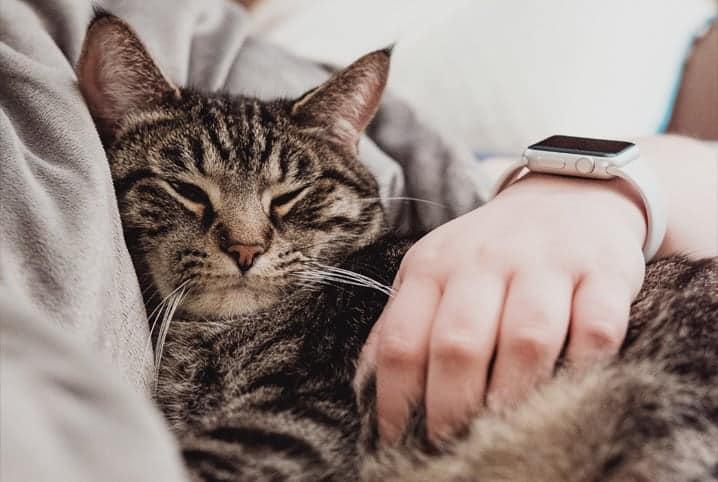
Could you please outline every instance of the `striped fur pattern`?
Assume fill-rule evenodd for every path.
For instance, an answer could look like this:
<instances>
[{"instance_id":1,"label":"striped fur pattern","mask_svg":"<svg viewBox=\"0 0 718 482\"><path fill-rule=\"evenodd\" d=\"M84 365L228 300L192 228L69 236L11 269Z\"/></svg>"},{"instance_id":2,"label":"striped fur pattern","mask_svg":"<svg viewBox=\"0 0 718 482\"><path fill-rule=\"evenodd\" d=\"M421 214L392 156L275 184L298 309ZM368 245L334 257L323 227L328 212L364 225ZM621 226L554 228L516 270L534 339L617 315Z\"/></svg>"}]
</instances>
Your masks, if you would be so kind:
<instances>
[{"instance_id":1,"label":"striped fur pattern","mask_svg":"<svg viewBox=\"0 0 718 482\"><path fill-rule=\"evenodd\" d=\"M148 310L165 310L163 328L154 332L159 362L156 399L176 435L193 481L286 480L547 481L718 481L718 266L715 260L692 262L682 258L663 259L649 267L644 288L634 304L628 338L618 359L577 374L565 368L523 405L510 412L482 414L454 439L437 448L427 443L419 406L400 446L381 450L377 440L372 376L354 390L352 380L359 351L391 291L388 286L411 242L386 235L376 182L356 157L357 138L374 114L386 80L390 55L385 51L370 53L299 99L268 102L216 93L206 94L176 87L164 77L127 24L101 12L90 26L78 67L80 85L107 149L127 242L145 292ZM241 270L227 244L231 241L263 248L249 270Z\"/></svg>"},{"instance_id":2,"label":"striped fur pattern","mask_svg":"<svg viewBox=\"0 0 718 482\"><path fill-rule=\"evenodd\" d=\"M374 239L382 230L383 214L375 182L366 169L339 148L299 131L287 120L288 103L263 104L254 99L208 98L186 91L181 100L149 114L139 113L121 132L109 150L127 239L141 250L136 257L139 264L146 264L152 283L163 297L188 279L192 289L182 305L185 309L202 316L231 316L253 311L285 296L287 280L313 260L334 261ZM220 248L226 240L265 246L265 251L246 275L238 278L236 262Z\"/></svg>"}]
</instances>

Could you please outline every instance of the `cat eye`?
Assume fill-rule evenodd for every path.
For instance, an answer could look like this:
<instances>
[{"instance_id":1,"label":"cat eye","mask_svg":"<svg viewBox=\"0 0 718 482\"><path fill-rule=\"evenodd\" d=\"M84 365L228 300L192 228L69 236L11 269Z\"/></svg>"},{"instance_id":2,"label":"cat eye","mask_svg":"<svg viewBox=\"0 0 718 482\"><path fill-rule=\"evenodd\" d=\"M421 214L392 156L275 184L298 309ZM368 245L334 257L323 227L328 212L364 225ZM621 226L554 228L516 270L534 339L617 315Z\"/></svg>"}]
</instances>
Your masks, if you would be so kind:
<instances>
[{"instance_id":1,"label":"cat eye","mask_svg":"<svg viewBox=\"0 0 718 482\"><path fill-rule=\"evenodd\" d=\"M272 206L277 207L282 205L287 204L293 200L301 194L309 186L304 186L299 188L280 195L272 199Z\"/></svg>"},{"instance_id":2,"label":"cat eye","mask_svg":"<svg viewBox=\"0 0 718 482\"><path fill-rule=\"evenodd\" d=\"M306 190L307 190L309 186L303 186L288 192L282 194L276 197L271 200L271 210L273 211L282 210L282 208L288 205L293 201ZM285 214L290 210L284 209L285 212L280 214Z\"/></svg>"},{"instance_id":3,"label":"cat eye","mask_svg":"<svg viewBox=\"0 0 718 482\"><path fill-rule=\"evenodd\" d=\"M212 205L209 198L205 191L193 184L177 181L169 181L170 186L181 196L192 202L208 206Z\"/></svg>"}]
</instances>

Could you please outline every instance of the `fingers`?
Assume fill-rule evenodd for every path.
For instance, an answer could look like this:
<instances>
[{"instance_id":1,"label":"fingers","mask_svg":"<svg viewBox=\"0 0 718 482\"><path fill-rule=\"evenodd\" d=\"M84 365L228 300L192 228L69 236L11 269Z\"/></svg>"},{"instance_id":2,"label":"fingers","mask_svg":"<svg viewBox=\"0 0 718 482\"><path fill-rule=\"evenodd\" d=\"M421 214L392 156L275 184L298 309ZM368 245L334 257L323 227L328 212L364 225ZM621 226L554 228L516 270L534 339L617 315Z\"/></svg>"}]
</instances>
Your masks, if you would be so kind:
<instances>
[{"instance_id":1,"label":"fingers","mask_svg":"<svg viewBox=\"0 0 718 482\"><path fill-rule=\"evenodd\" d=\"M381 328L377 338L376 353L377 409L380 437L384 443L392 444L396 442L402 431L412 406L417 405L422 398L425 386L427 355L431 326L441 294L440 286L434 279L424 276L408 277L400 287L392 303L388 305L381 317Z\"/></svg>"},{"instance_id":2,"label":"fingers","mask_svg":"<svg viewBox=\"0 0 718 482\"><path fill-rule=\"evenodd\" d=\"M426 391L427 428L432 439L438 441L450 435L466 420L467 416L482 406L489 364L493 355L499 319L504 300L506 283L502 276L469 272L451 277L445 288L431 333Z\"/></svg>"},{"instance_id":3,"label":"fingers","mask_svg":"<svg viewBox=\"0 0 718 482\"><path fill-rule=\"evenodd\" d=\"M390 297L385 306L382 313L373 326L361 351L358 361L357 368L354 379L354 386L355 392L359 393L359 387L366 379L369 374L376 369L376 362L380 336L383 323L386 318L385 315L394 299ZM396 290L397 284L392 287Z\"/></svg>"},{"instance_id":4,"label":"fingers","mask_svg":"<svg viewBox=\"0 0 718 482\"><path fill-rule=\"evenodd\" d=\"M567 335L573 288L572 280L568 276L548 273L544 271L535 271L525 274L517 274L510 283L499 331L496 358L492 373L487 401L490 407L497 408L507 405L512 405L521 400L535 384L550 377Z\"/></svg>"},{"instance_id":5,"label":"fingers","mask_svg":"<svg viewBox=\"0 0 718 482\"><path fill-rule=\"evenodd\" d=\"M568 361L574 365L583 366L595 361L611 356L618 352L626 333L632 296L631 289L627 287L625 281L594 275L588 275L579 282L574 295L569 342L566 354Z\"/></svg>"}]
</instances>

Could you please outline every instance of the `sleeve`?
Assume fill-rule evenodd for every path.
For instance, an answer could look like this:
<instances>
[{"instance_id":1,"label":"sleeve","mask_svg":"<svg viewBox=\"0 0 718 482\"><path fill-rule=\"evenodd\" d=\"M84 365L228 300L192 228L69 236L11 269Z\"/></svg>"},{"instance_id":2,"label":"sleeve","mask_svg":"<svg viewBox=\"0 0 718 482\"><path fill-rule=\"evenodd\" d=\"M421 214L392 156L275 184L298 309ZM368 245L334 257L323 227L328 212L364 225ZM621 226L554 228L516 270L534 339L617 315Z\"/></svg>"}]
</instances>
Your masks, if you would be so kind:
<instances>
[{"instance_id":1,"label":"sleeve","mask_svg":"<svg viewBox=\"0 0 718 482\"><path fill-rule=\"evenodd\" d=\"M176 444L157 409L141 394L128 389L116 375L116 371L97 361L71 332L36 313L21 301L0 293L0 406L0 480L7 482L98 482L182 482L187 480Z\"/></svg>"},{"instance_id":2,"label":"sleeve","mask_svg":"<svg viewBox=\"0 0 718 482\"><path fill-rule=\"evenodd\" d=\"M47 322L61 326L114 366L139 390L144 390L151 374L151 358L148 354L147 321L136 275L124 241L108 163L98 135L76 83L72 60L77 56L91 11L90 3L78 0L36 2L32 5L18 0L4 0L0 22L0 167L0 290L34 307Z\"/></svg>"}]
</instances>

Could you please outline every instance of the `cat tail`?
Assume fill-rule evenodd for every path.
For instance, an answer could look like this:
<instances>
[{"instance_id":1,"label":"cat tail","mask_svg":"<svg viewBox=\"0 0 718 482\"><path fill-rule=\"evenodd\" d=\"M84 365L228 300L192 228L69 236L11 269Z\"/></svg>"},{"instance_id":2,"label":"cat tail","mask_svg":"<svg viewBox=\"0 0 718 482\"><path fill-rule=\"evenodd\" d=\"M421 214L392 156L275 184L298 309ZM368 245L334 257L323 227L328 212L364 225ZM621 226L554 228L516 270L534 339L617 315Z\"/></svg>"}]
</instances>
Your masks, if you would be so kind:
<instances>
[{"instance_id":1,"label":"cat tail","mask_svg":"<svg viewBox=\"0 0 718 482\"><path fill-rule=\"evenodd\" d=\"M367 452L361 478L367 481L435 482L446 481L507 482L672 481L681 480L701 481L718 480L718 428L705 416L705 409L712 401L698 399L692 386L695 382L666 373L654 364L636 363L632 364L612 364L594 367L587 372L560 374L555 382L537 390L526 402L514 410L477 417L460 440L434 454L424 449L422 441L408 439L398 448L376 450L376 441L364 433L363 442Z\"/></svg>"}]
</instances>

